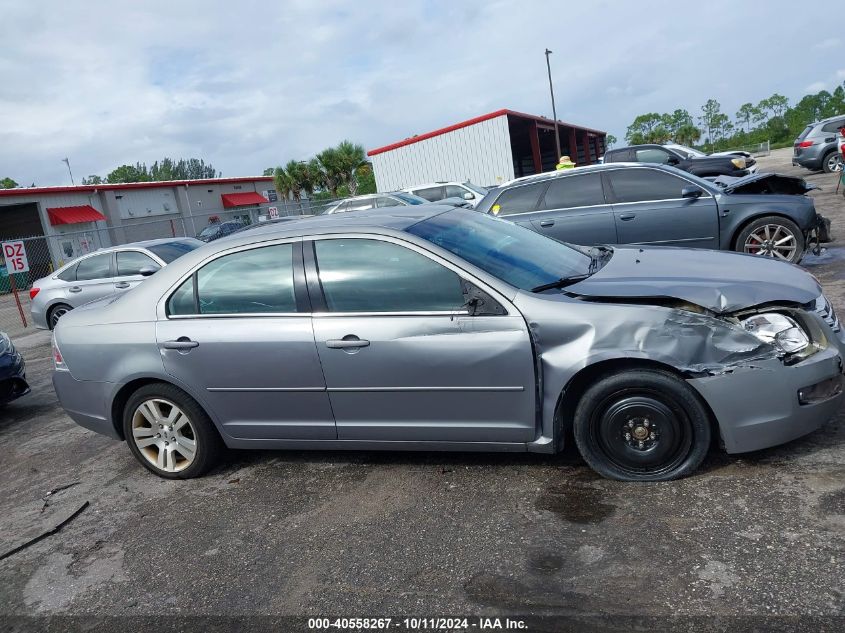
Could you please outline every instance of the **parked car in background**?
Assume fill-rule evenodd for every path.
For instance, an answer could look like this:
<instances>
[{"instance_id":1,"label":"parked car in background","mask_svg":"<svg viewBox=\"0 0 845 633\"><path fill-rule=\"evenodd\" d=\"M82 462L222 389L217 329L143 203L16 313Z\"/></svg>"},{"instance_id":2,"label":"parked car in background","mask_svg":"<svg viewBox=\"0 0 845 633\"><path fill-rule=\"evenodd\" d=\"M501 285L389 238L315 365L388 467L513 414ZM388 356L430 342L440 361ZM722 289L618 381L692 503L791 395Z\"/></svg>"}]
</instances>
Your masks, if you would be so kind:
<instances>
[{"instance_id":1,"label":"parked car in background","mask_svg":"<svg viewBox=\"0 0 845 633\"><path fill-rule=\"evenodd\" d=\"M210 242L240 230L248 225L238 220L232 220L224 222L216 222L208 225L197 235L197 239L206 242Z\"/></svg>"},{"instance_id":2,"label":"parked car in background","mask_svg":"<svg viewBox=\"0 0 845 633\"><path fill-rule=\"evenodd\" d=\"M845 115L838 115L807 125L794 143L793 165L798 165L811 170L822 170L827 173L837 171L843 163L840 148L837 144L838 131L845 126Z\"/></svg>"},{"instance_id":3,"label":"parked car in background","mask_svg":"<svg viewBox=\"0 0 845 633\"><path fill-rule=\"evenodd\" d=\"M137 285L146 278L183 255L203 245L202 241L191 238L167 238L137 242L98 250L70 262L46 277L36 280L29 291L31 301L30 310L33 322L39 328L53 329L60 318L72 309L89 302L116 293L123 292Z\"/></svg>"},{"instance_id":4,"label":"parked car in background","mask_svg":"<svg viewBox=\"0 0 845 633\"><path fill-rule=\"evenodd\" d=\"M818 238L818 231L826 222L817 214L812 197L803 195L810 187L779 183L776 175L753 174L722 186L667 165L609 163L526 177L506 183L485 198L476 210L502 217L559 240L583 245L604 244L647 244L730 250L772 257L796 263L800 260L808 243Z\"/></svg>"},{"instance_id":5,"label":"parked car in background","mask_svg":"<svg viewBox=\"0 0 845 633\"><path fill-rule=\"evenodd\" d=\"M653 163L673 166L699 177L706 177L723 175L732 176L744 176L752 173L757 163L752 157L730 153L723 155L705 155L700 152L678 145L671 145L645 144L608 150L605 154L603 160L603 164L625 162Z\"/></svg>"},{"instance_id":6,"label":"parked car in background","mask_svg":"<svg viewBox=\"0 0 845 633\"><path fill-rule=\"evenodd\" d=\"M320 212L319 215L327 215L352 211L358 211L376 208L386 208L400 206L412 206L430 204L430 201L414 194L403 191L385 193L367 194L342 200ZM468 202L460 198L451 198L439 202L452 206L468 206Z\"/></svg>"},{"instance_id":7,"label":"parked car in background","mask_svg":"<svg viewBox=\"0 0 845 633\"><path fill-rule=\"evenodd\" d=\"M662 146L668 148L697 157L716 156L729 156L734 157L738 156L750 159L754 156L749 152L742 150L732 150L717 152L706 153L691 147L675 143L667 143ZM756 171L756 160L755 164L750 167L750 171Z\"/></svg>"},{"instance_id":8,"label":"parked car in background","mask_svg":"<svg viewBox=\"0 0 845 633\"><path fill-rule=\"evenodd\" d=\"M431 202L437 202L454 198L467 201L473 209L489 191L485 188L467 182L442 182L432 183L405 188L404 191L417 195Z\"/></svg>"},{"instance_id":9,"label":"parked car in background","mask_svg":"<svg viewBox=\"0 0 845 633\"><path fill-rule=\"evenodd\" d=\"M0 406L29 393L30 388L26 380L25 367L25 362L22 356L17 350L7 334L0 331Z\"/></svg>"},{"instance_id":10,"label":"parked car in background","mask_svg":"<svg viewBox=\"0 0 845 633\"><path fill-rule=\"evenodd\" d=\"M572 435L585 461L602 476L623 480L668 480L692 473L716 441L732 454L784 443L822 426L843 405L843 333L816 280L800 268L768 259L690 249L572 247L486 214L442 205L419 205L396 212L378 210L308 218L246 232L190 254L161 271L130 294L90 304L63 317L53 335L54 388L67 414L82 426L126 442L134 457L153 474L172 479L199 476L216 464L223 448L473 450L556 453Z\"/></svg>"}]
</instances>

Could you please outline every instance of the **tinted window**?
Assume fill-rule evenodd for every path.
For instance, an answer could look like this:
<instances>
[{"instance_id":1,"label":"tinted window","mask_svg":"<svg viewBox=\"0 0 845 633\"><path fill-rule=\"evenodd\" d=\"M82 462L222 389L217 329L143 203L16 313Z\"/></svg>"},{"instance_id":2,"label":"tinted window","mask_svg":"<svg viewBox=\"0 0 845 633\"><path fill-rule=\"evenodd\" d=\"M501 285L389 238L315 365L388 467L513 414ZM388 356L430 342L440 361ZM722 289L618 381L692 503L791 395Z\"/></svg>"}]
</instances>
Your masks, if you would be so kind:
<instances>
[{"instance_id":1,"label":"tinted window","mask_svg":"<svg viewBox=\"0 0 845 633\"><path fill-rule=\"evenodd\" d=\"M375 200L371 198L367 199L361 200L353 200L348 202L345 211L354 211L361 210L370 209L374 207Z\"/></svg>"},{"instance_id":2,"label":"tinted window","mask_svg":"<svg viewBox=\"0 0 845 633\"><path fill-rule=\"evenodd\" d=\"M190 240L169 242L148 246L147 249L163 260L166 263L170 263L185 254L205 244L198 240Z\"/></svg>"},{"instance_id":3,"label":"tinted window","mask_svg":"<svg viewBox=\"0 0 845 633\"><path fill-rule=\"evenodd\" d=\"M100 279L111 277L110 268L111 253L104 254L89 257L80 261L77 268L76 279L78 281Z\"/></svg>"},{"instance_id":4,"label":"tinted window","mask_svg":"<svg viewBox=\"0 0 845 633\"><path fill-rule=\"evenodd\" d=\"M845 125L845 120L837 120L839 121L834 121L827 124L823 126L822 131L827 132L836 132Z\"/></svg>"},{"instance_id":5,"label":"tinted window","mask_svg":"<svg viewBox=\"0 0 845 633\"><path fill-rule=\"evenodd\" d=\"M668 173L652 169L632 168L609 172L610 182L616 198L620 202L634 202L652 200L676 199L681 198L681 192L687 182Z\"/></svg>"},{"instance_id":6,"label":"tinted window","mask_svg":"<svg viewBox=\"0 0 845 633\"><path fill-rule=\"evenodd\" d=\"M510 222L472 211L456 209L430 218L409 227L407 231L451 252L496 277L518 288L527 290L563 278L587 273L591 258L582 252L562 243Z\"/></svg>"},{"instance_id":7,"label":"tinted window","mask_svg":"<svg viewBox=\"0 0 845 633\"><path fill-rule=\"evenodd\" d=\"M634 157L633 150L622 149L620 150L613 150L606 153L604 157L604 162L621 162L634 161Z\"/></svg>"},{"instance_id":8,"label":"tinted window","mask_svg":"<svg viewBox=\"0 0 845 633\"><path fill-rule=\"evenodd\" d=\"M428 258L402 246L375 240L353 239L317 240L316 247L319 276L329 310L335 312L393 312L458 310L464 303L462 288L458 275Z\"/></svg>"},{"instance_id":9,"label":"tinted window","mask_svg":"<svg viewBox=\"0 0 845 633\"><path fill-rule=\"evenodd\" d=\"M512 214L532 211L536 208L539 197L545 188L547 183L543 182L534 184L518 186L505 190L499 197L491 208L495 215L508 215Z\"/></svg>"},{"instance_id":10,"label":"tinted window","mask_svg":"<svg viewBox=\"0 0 845 633\"><path fill-rule=\"evenodd\" d=\"M58 275L58 278L64 281L76 281L76 275L77 263L68 268Z\"/></svg>"},{"instance_id":11,"label":"tinted window","mask_svg":"<svg viewBox=\"0 0 845 633\"><path fill-rule=\"evenodd\" d=\"M579 176L567 176L552 181L544 196L544 201L540 208L547 209L552 209L598 205L605 204L600 174L586 174Z\"/></svg>"},{"instance_id":12,"label":"tinted window","mask_svg":"<svg viewBox=\"0 0 845 633\"><path fill-rule=\"evenodd\" d=\"M253 249L224 256L214 260L198 270L197 277L199 312L203 314L284 313L296 312L293 283L292 248L290 243ZM183 284L170 299L169 306L171 314L195 314L192 286L189 281Z\"/></svg>"},{"instance_id":13,"label":"tinted window","mask_svg":"<svg viewBox=\"0 0 845 633\"><path fill-rule=\"evenodd\" d=\"M636 162L653 163L666 164L670 158L670 154L666 151L654 148L649 148L645 149L640 149L636 150Z\"/></svg>"},{"instance_id":14,"label":"tinted window","mask_svg":"<svg viewBox=\"0 0 845 633\"><path fill-rule=\"evenodd\" d=\"M209 237L215 235L222 230L220 224L211 224L202 230L199 234L200 237Z\"/></svg>"},{"instance_id":15,"label":"tinted window","mask_svg":"<svg viewBox=\"0 0 845 633\"><path fill-rule=\"evenodd\" d=\"M463 199L464 194L469 193L467 190L462 187L453 185L447 185L445 188L445 198L450 198L455 197Z\"/></svg>"},{"instance_id":16,"label":"tinted window","mask_svg":"<svg viewBox=\"0 0 845 633\"><path fill-rule=\"evenodd\" d=\"M443 191L443 187L434 187L432 188L427 188L413 191L415 194L430 201L438 201L444 199Z\"/></svg>"},{"instance_id":17,"label":"tinted window","mask_svg":"<svg viewBox=\"0 0 845 633\"><path fill-rule=\"evenodd\" d=\"M380 208L396 206L404 206L401 202L393 198L389 197L378 197L376 206Z\"/></svg>"},{"instance_id":18,"label":"tinted window","mask_svg":"<svg viewBox=\"0 0 845 633\"><path fill-rule=\"evenodd\" d=\"M139 275L142 268L161 268L158 264L148 256L140 252L134 251L122 251L117 253L117 276Z\"/></svg>"}]
</instances>

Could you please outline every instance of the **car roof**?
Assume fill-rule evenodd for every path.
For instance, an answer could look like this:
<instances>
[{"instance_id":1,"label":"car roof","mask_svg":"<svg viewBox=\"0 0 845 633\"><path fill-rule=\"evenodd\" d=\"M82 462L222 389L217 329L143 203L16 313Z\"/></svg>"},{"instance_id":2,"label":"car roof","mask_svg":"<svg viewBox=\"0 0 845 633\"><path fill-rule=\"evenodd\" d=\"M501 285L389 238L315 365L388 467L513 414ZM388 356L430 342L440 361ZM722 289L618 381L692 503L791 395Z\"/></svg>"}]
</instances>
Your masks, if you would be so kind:
<instances>
[{"instance_id":1,"label":"car roof","mask_svg":"<svg viewBox=\"0 0 845 633\"><path fill-rule=\"evenodd\" d=\"M537 182L580 174L605 171L621 168L636 168L672 170L673 168L663 165L655 163L621 162L612 162L614 163L599 164L577 167L569 169L544 172L518 178L505 182L498 186L495 190L496 191L506 188L512 185L533 182Z\"/></svg>"},{"instance_id":2,"label":"car roof","mask_svg":"<svg viewBox=\"0 0 845 633\"><path fill-rule=\"evenodd\" d=\"M193 242L198 240L192 237L174 237L170 238L159 238L139 241L99 248L95 250L75 258L70 263L88 255L99 254L128 249L141 248L145 249L153 246L177 242Z\"/></svg>"}]
</instances>

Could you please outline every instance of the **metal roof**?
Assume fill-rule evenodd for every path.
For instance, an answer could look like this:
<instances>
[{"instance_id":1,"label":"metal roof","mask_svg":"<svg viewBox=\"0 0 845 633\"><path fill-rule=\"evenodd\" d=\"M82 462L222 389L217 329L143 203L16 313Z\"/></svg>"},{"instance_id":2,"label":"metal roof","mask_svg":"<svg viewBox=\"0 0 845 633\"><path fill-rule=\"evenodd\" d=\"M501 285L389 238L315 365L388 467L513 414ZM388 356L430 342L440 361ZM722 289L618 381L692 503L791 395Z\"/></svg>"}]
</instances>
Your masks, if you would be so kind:
<instances>
[{"instance_id":1,"label":"metal roof","mask_svg":"<svg viewBox=\"0 0 845 633\"><path fill-rule=\"evenodd\" d=\"M90 193L107 190L123 190L194 185L216 185L255 182L273 182L273 176L257 176L255 177L243 177L189 180L155 181L132 183L126 183L68 186L16 188L12 189L0 189L0 197L11 196L27 196L45 194L76 193Z\"/></svg>"}]
</instances>

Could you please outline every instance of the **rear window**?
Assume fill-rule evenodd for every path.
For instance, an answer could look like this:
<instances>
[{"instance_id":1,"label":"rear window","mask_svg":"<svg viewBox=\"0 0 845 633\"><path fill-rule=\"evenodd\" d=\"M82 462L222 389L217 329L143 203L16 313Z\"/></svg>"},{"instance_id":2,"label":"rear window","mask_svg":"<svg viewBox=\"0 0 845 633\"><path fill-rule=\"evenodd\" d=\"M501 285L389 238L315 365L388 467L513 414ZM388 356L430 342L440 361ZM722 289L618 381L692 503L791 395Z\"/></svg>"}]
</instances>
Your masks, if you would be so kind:
<instances>
[{"instance_id":1,"label":"rear window","mask_svg":"<svg viewBox=\"0 0 845 633\"><path fill-rule=\"evenodd\" d=\"M147 247L147 249L168 264L204 244L201 241L178 241L162 243Z\"/></svg>"},{"instance_id":2,"label":"rear window","mask_svg":"<svg viewBox=\"0 0 845 633\"><path fill-rule=\"evenodd\" d=\"M809 125L799 134L798 139L800 141L805 139L813 128L815 126L811 125Z\"/></svg>"}]
</instances>

